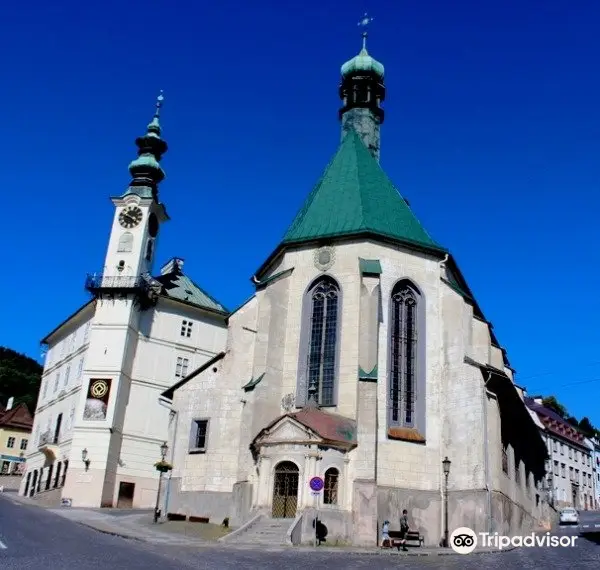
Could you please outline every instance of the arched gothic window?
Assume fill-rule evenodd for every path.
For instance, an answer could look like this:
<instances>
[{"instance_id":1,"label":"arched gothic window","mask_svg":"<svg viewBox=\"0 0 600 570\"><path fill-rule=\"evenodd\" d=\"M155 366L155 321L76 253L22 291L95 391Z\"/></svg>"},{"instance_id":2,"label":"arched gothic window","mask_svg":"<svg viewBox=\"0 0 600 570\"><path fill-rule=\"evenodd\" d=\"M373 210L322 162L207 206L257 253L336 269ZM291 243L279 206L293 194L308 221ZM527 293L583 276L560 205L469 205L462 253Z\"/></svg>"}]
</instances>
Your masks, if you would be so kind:
<instances>
[{"instance_id":1,"label":"arched gothic window","mask_svg":"<svg viewBox=\"0 0 600 570\"><path fill-rule=\"evenodd\" d=\"M337 353L339 338L339 327L340 289L336 282L328 277L323 277L314 283L308 291L304 300L303 323L299 380L297 400L300 406L308 401L308 389L313 383L317 390L317 398L319 406L334 406L336 397Z\"/></svg>"},{"instance_id":2,"label":"arched gothic window","mask_svg":"<svg viewBox=\"0 0 600 570\"><path fill-rule=\"evenodd\" d=\"M416 425L425 419L418 416L418 402L424 399L424 386L419 376L423 371L419 363L422 338L419 338L420 314L420 297L415 287L407 281L401 281L394 287L391 297L390 326L390 355L389 378L388 411L388 421L390 427L425 427Z\"/></svg>"},{"instance_id":3,"label":"arched gothic window","mask_svg":"<svg viewBox=\"0 0 600 570\"><path fill-rule=\"evenodd\" d=\"M329 504L333 505L338 504L338 492L339 472L336 468L332 467L326 470L324 480L324 504Z\"/></svg>"}]
</instances>

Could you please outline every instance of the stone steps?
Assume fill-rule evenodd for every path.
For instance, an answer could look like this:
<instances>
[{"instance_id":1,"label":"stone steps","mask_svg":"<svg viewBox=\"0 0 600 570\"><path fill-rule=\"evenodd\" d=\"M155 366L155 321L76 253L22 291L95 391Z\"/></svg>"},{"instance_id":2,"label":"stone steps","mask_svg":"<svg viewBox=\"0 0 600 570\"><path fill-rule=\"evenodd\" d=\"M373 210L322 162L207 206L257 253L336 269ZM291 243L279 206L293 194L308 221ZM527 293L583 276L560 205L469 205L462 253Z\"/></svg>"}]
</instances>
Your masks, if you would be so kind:
<instances>
[{"instance_id":1,"label":"stone steps","mask_svg":"<svg viewBox=\"0 0 600 570\"><path fill-rule=\"evenodd\" d=\"M233 541L236 544L256 544L276 546L277 545L285 545L287 542L287 533L294 520L290 518L284 519L280 519L262 518L254 524Z\"/></svg>"}]
</instances>

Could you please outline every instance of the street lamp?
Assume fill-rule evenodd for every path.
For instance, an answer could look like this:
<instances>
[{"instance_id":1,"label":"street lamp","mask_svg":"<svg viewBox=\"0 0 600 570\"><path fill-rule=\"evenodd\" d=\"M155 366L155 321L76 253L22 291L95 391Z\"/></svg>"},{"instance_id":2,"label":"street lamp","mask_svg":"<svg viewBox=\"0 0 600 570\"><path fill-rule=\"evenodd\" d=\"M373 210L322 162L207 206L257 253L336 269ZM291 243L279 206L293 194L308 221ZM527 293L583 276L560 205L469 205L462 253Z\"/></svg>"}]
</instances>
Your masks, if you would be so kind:
<instances>
[{"instance_id":1,"label":"street lamp","mask_svg":"<svg viewBox=\"0 0 600 570\"><path fill-rule=\"evenodd\" d=\"M160 516L159 504L161 487L162 479L162 470L159 470L159 479L157 492L156 503L154 513L154 523L157 523ZM160 447L161 457L161 462L164 462L167 454L168 448L166 440Z\"/></svg>"},{"instance_id":2,"label":"street lamp","mask_svg":"<svg viewBox=\"0 0 600 570\"><path fill-rule=\"evenodd\" d=\"M90 463L90 461L88 458L88 450L85 448L84 448L81 453L82 461L84 463L85 467L85 471L88 471Z\"/></svg>"},{"instance_id":3,"label":"street lamp","mask_svg":"<svg viewBox=\"0 0 600 570\"><path fill-rule=\"evenodd\" d=\"M450 470L451 462L446 455L444 460L442 461L443 471L445 477L445 481L444 520L444 547L449 547L448 528L448 478Z\"/></svg>"}]
</instances>

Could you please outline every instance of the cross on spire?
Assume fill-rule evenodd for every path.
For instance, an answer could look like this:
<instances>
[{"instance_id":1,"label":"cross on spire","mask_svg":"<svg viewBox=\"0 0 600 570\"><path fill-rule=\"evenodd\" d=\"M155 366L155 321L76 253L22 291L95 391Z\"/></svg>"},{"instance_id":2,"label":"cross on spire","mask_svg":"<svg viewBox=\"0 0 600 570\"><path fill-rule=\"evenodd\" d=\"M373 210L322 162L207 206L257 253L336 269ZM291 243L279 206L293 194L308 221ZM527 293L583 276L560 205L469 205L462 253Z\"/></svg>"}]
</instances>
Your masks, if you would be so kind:
<instances>
[{"instance_id":1,"label":"cross on spire","mask_svg":"<svg viewBox=\"0 0 600 570\"><path fill-rule=\"evenodd\" d=\"M359 21L357 25L363 28L362 39L363 37L363 49L366 49L366 41L368 34L368 27L370 23L375 19L369 16L366 11L363 17Z\"/></svg>"},{"instance_id":2,"label":"cross on spire","mask_svg":"<svg viewBox=\"0 0 600 570\"><path fill-rule=\"evenodd\" d=\"M155 117L159 119L160 111L161 106L162 108L162 103L164 99L163 90L160 90L160 92L157 98L156 105Z\"/></svg>"}]
</instances>

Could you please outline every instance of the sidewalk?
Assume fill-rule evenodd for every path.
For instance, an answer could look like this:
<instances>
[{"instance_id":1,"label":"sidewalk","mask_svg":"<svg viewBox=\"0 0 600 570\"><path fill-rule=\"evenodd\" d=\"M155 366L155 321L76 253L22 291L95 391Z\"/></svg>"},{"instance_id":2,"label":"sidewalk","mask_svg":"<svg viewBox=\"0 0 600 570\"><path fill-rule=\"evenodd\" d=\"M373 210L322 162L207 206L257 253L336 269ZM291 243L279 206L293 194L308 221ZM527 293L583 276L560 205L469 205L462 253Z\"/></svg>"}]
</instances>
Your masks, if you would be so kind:
<instances>
[{"instance_id":1,"label":"sidewalk","mask_svg":"<svg viewBox=\"0 0 600 570\"><path fill-rule=\"evenodd\" d=\"M381 556L461 556L449 548L433 547L414 547L405 552L394 549L348 547L318 546L292 546L236 545L235 542L222 544L195 536L191 536L185 532L186 524L176 527L171 523L153 524L152 514L147 512L140 514L123 514L111 509L59 508L47 508L30 499L11 493L4 496L17 502L38 507L100 532L127 539L156 544L195 548L250 550L263 550L269 552L279 552L291 550L312 551L360 555ZM512 551L512 547L502 550L489 548L475 550L472 554L486 554ZM200 523L188 523L189 526ZM171 525L167 531L165 525Z\"/></svg>"}]
</instances>

